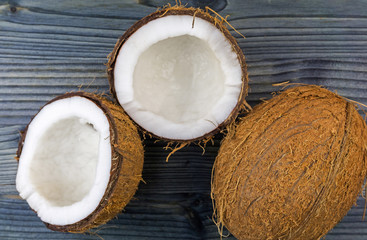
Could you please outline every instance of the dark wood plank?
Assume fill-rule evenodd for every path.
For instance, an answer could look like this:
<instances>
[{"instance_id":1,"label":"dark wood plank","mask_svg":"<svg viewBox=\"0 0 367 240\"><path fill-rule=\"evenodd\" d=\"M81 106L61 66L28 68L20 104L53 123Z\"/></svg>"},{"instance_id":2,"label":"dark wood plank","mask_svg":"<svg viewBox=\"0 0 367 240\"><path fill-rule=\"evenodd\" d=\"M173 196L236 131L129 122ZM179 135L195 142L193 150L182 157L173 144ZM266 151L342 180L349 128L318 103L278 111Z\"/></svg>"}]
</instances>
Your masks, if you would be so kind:
<instances>
[{"instance_id":1,"label":"dark wood plank","mask_svg":"<svg viewBox=\"0 0 367 240\"><path fill-rule=\"evenodd\" d=\"M167 2L162 0L53 1L49 0L14 0L0 2L0 239L101 239L206 239L220 239L216 228L211 220L210 179L211 168L219 146L221 136L217 136L214 146L208 146L204 155L199 147L194 145L183 149L177 153L166 163L167 152L163 150L164 142L156 143L152 139L146 142L146 157L143 176L146 183L140 185L136 197L118 217L102 227L84 235L52 232L45 227L24 201L18 198L15 183L17 164L14 158L20 131L47 101L59 94L80 89L92 92L109 92L104 65L118 37L136 21ZM271 93L281 89L271 84L287 81L323 85L348 98L367 104L367 26L367 3L361 0L351 2L339 1L272 1L268 0L254 1L228 0L189 0L181 2L196 6L208 5L223 15L229 15L229 22L247 38L241 38L232 30L247 58L250 80L250 93L247 99L253 106L263 99L271 97ZM339 224L327 235L326 239L341 240L367 239L367 223L362 220L364 200L360 197L357 204Z\"/></svg>"}]
</instances>

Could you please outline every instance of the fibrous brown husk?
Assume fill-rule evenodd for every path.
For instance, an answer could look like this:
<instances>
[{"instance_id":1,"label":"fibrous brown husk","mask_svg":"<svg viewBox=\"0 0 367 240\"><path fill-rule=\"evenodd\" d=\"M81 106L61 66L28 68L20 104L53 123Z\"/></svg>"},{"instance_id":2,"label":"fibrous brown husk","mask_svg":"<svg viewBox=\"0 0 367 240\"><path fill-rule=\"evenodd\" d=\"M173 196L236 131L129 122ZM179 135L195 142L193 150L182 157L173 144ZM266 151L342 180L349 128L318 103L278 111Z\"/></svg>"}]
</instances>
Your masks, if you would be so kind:
<instances>
[{"instance_id":1,"label":"fibrous brown husk","mask_svg":"<svg viewBox=\"0 0 367 240\"><path fill-rule=\"evenodd\" d=\"M167 139L156 135L139 126L143 131L157 138L164 140L182 143L185 145L189 144L194 141L206 139L210 139L210 137L222 130L226 126L234 121L240 111L243 110L252 109L245 100L248 93L248 81L247 66L245 61L245 57L235 38L231 34L224 23L227 23L226 19L219 16L219 14L212 16L209 11L216 13L209 8L205 10L197 8L187 8L183 6L172 6L168 5L168 6L158 10L155 12L141 19L128 29L120 38L108 58L107 69L107 73L110 86L110 90L115 99L117 99L114 80L114 68L117 57L121 48L131 35L132 35L140 28L151 21L160 18L172 15L186 15L193 16L193 25L196 17L207 21L212 24L222 32L222 33L230 43L234 52L236 53L242 70L242 82L243 82L240 95L237 104L225 121L220 124L217 128L203 136L193 139L188 140L172 139Z\"/></svg>"},{"instance_id":2,"label":"fibrous brown husk","mask_svg":"<svg viewBox=\"0 0 367 240\"><path fill-rule=\"evenodd\" d=\"M75 92L73 93L68 93L51 100L48 104L61 99L77 96L85 98L91 101L103 111L108 120L110 125L111 158L111 166L109 183L101 200L98 207L88 216L82 220L73 224L60 226L45 223L47 227L55 231L72 232L84 232L89 229L93 228L105 223L117 215L128 203L136 192L139 183L142 179L142 173L144 158L144 151L140 137L135 126L124 112L121 107L102 97L94 94L83 92ZM27 127L22 135L19 145L17 155L19 160L27 132Z\"/></svg>"},{"instance_id":3,"label":"fibrous brown husk","mask_svg":"<svg viewBox=\"0 0 367 240\"><path fill-rule=\"evenodd\" d=\"M302 86L289 89L270 100L259 105L235 127L235 131L230 132L223 141L213 169L212 188L212 196L214 203L216 222L219 227L224 225L237 239L287 239L298 240L319 239L341 220L355 202L365 178L367 166L367 131L366 124L354 105L336 94L317 86Z\"/></svg>"}]
</instances>

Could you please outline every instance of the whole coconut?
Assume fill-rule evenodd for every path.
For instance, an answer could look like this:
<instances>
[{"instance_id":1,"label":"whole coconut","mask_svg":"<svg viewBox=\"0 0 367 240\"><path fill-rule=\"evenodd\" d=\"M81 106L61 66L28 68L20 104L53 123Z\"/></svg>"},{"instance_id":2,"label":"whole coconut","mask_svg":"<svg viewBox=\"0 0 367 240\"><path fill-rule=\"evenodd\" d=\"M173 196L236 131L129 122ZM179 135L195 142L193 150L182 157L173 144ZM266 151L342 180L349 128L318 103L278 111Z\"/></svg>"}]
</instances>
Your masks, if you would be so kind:
<instances>
[{"instance_id":1,"label":"whole coconut","mask_svg":"<svg viewBox=\"0 0 367 240\"><path fill-rule=\"evenodd\" d=\"M235 130L230 132L223 141L214 165L212 184L212 197L218 226L226 226L231 233L239 239L303 239L301 240L318 239L324 235L343 218L354 203L361 190L366 175L367 149L367 131L366 124L354 105L336 94L317 86L302 86L289 89L270 100L259 105L236 126Z\"/></svg>"}]
</instances>

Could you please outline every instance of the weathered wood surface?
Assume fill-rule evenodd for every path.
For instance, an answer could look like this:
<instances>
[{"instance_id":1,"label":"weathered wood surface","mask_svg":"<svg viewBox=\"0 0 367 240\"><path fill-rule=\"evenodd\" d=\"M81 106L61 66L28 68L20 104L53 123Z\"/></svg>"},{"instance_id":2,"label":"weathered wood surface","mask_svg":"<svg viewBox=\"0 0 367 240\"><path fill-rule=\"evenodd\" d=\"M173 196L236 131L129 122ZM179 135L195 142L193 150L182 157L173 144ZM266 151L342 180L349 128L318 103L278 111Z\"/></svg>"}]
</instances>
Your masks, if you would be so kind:
<instances>
[{"instance_id":1,"label":"weathered wood surface","mask_svg":"<svg viewBox=\"0 0 367 240\"><path fill-rule=\"evenodd\" d=\"M150 13L167 2L162 0L103 0L29 1L12 0L0 2L0 239L100 239L206 239L220 239L211 218L210 181L211 168L219 146L220 136L216 138L214 146L209 146L203 156L200 147L193 146L182 149L166 163L164 157L168 154L162 149L164 143L153 144L153 140L146 141L146 157L143 174L146 184L141 184L135 200L131 202L123 213L103 227L90 234L70 234L53 232L45 228L24 200L18 199L15 187L15 179L17 164L14 159L20 131L41 106L57 95L80 88L87 91L108 92L105 70L106 58L120 35L138 19ZM288 1L262 0L258 1L224 0L193 0L181 2L196 6L208 5L223 15L230 15L229 22L248 38L243 39L234 33L247 58L251 89L248 99L251 105L271 96L271 92L279 90L273 83L288 81L323 85L348 98L367 104L367 1ZM367 239L367 222L362 220L364 201L360 197L357 204L339 224L327 235L326 239L341 240Z\"/></svg>"}]
</instances>

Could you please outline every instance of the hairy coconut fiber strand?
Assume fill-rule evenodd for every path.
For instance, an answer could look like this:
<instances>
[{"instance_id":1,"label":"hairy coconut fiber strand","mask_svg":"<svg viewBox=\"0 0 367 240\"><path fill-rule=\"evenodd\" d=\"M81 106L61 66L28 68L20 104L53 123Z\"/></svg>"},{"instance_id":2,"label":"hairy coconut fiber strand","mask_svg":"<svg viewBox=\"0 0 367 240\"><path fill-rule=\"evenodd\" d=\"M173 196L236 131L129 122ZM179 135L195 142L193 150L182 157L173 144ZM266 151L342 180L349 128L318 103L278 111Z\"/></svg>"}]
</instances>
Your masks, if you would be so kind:
<instances>
[{"instance_id":1,"label":"hairy coconut fiber strand","mask_svg":"<svg viewBox=\"0 0 367 240\"><path fill-rule=\"evenodd\" d=\"M135 126L121 108L108 100L93 94L82 92L69 93L56 98L49 103L62 99L77 96L83 97L88 99L97 105L105 114L110 124L110 138L112 155L111 162L111 167L109 181L103 197L100 201L99 206L95 209L91 209L91 213L87 217L76 223L67 225L53 225L45 222L47 227L53 230L67 232L82 232L105 223L117 215L127 204L131 199L136 191L139 183L142 178L141 176L143 167L144 155L143 148L140 137ZM19 157L22 151L23 140L21 140L17 155ZM22 138L24 139L27 131L25 131Z\"/></svg>"},{"instance_id":2,"label":"hairy coconut fiber strand","mask_svg":"<svg viewBox=\"0 0 367 240\"><path fill-rule=\"evenodd\" d=\"M336 94L317 86L303 86L289 89L270 100L257 106L250 114L241 120L234 130L223 141L213 169L212 194L215 205L215 215L219 228L223 225L238 239L297 239L302 240L319 239L341 220L355 202L365 178L367 166L367 130L366 125L355 106Z\"/></svg>"}]
</instances>

